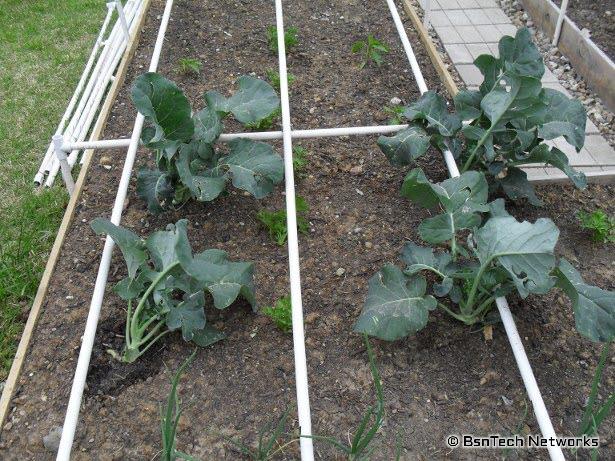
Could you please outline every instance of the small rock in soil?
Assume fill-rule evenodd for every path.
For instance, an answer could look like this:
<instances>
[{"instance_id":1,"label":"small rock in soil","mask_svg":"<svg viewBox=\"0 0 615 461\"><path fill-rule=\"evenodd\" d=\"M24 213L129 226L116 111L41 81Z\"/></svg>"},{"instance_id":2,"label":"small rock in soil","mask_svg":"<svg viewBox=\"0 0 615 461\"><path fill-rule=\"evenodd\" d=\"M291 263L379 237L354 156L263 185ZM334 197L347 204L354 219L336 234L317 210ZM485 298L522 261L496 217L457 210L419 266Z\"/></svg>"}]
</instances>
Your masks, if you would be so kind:
<instances>
[{"instance_id":1,"label":"small rock in soil","mask_svg":"<svg viewBox=\"0 0 615 461\"><path fill-rule=\"evenodd\" d=\"M62 427L56 426L50 430L49 434L43 437L43 443L46 449L54 453L58 451L59 446L62 433Z\"/></svg>"}]
</instances>

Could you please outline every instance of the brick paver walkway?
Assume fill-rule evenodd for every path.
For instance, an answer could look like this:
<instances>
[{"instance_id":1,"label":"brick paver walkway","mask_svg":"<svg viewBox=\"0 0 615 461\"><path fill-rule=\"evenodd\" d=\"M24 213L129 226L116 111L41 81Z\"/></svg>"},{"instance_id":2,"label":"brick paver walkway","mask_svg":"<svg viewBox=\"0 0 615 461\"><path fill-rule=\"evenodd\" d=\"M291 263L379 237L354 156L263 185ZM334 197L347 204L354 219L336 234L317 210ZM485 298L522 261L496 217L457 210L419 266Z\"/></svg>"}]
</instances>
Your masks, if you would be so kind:
<instances>
[{"instance_id":1,"label":"brick paver walkway","mask_svg":"<svg viewBox=\"0 0 615 461\"><path fill-rule=\"evenodd\" d=\"M514 36L517 29L494 0L431 0L431 10L430 23L437 33L463 81L469 89L476 89L482 80L482 75L472 61L481 54L488 53L498 55L498 42L503 35ZM596 126L588 118L586 128L586 143L579 154L561 138L551 142L567 154L572 165L585 172L588 177L592 176L606 180L615 179L615 152L600 134ZM526 168L529 179L539 181L561 179L566 177L559 169L538 167ZM571 96L550 70L546 69L543 79L543 85ZM423 8L426 0L418 0Z\"/></svg>"}]
</instances>

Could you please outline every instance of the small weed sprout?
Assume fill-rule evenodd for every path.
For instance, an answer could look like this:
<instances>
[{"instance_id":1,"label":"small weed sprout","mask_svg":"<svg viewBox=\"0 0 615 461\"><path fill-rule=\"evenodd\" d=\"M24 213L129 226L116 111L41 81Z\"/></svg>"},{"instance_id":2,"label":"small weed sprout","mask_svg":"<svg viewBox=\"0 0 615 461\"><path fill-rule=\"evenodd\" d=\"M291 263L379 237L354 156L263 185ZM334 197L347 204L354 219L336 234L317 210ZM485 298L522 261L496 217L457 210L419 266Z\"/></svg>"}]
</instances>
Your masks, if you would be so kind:
<instances>
[{"instance_id":1,"label":"small weed sprout","mask_svg":"<svg viewBox=\"0 0 615 461\"><path fill-rule=\"evenodd\" d=\"M178 70L180 74L185 75L199 75L203 65L201 61L197 59L193 58L180 58L178 62Z\"/></svg>"},{"instance_id":2,"label":"small weed sprout","mask_svg":"<svg viewBox=\"0 0 615 461\"><path fill-rule=\"evenodd\" d=\"M268 306L263 308L262 312L273 320L278 328L285 333L289 333L292 328L291 301L290 296L286 296L279 299L276 303L274 307Z\"/></svg>"},{"instance_id":3,"label":"small weed sprout","mask_svg":"<svg viewBox=\"0 0 615 461\"><path fill-rule=\"evenodd\" d=\"M277 441L283 436L291 408L288 408L282 415L274 427L270 424L265 425L259 432L257 448L253 449L241 441L235 440L228 437L223 437L242 454L249 459L253 461L266 461L272 459L277 453L282 452L288 446L296 442L296 438L281 444ZM266 433L270 433L268 437L266 439Z\"/></svg>"},{"instance_id":4,"label":"small weed sprout","mask_svg":"<svg viewBox=\"0 0 615 461\"><path fill-rule=\"evenodd\" d=\"M286 242L288 235L286 209L276 211L272 212L267 210L258 211L257 218L268 230L270 236L278 245L282 246ZM298 231L306 235L309 230L309 223L304 215L309 211L309 207L304 198L300 196L296 196L297 224Z\"/></svg>"},{"instance_id":5,"label":"small weed sprout","mask_svg":"<svg viewBox=\"0 0 615 461\"><path fill-rule=\"evenodd\" d=\"M359 65L359 69L363 69L370 61L374 63L379 67L383 61L382 53L389 53L389 47L370 34L366 40L361 40L354 42L351 48L352 53L361 53L362 59Z\"/></svg>"},{"instance_id":6,"label":"small weed sprout","mask_svg":"<svg viewBox=\"0 0 615 461\"><path fill-rule=\"evenodd\" d=\"M592 231L592 241L600 243L615 243L615 217L607 215L603 210L598 209L590 213L580 211L577 216L582 227L591 231Z\"/></svg>"},{"instance_id":7,"label":"small weed sprout","mask_svg":"<svg viewBox=\"0 0 615 461\"><path fill-rule=\"evenodd\" d=\"M315 435L310 437L316 440L320 440L328 443L345 453L349 461L368 460L376 447L370 445L378 431L382 426L384 418L384 400L381 379L375 363L374 355L369 341L366 334L364 336L372 376L376 393L376 403L368 408L349 443L331 437Z\"/></svg>"},{"instance_id":8,"label":"small weed sprout","mask_svg":"<svg viewBox=\"0 0 615 461\"><path fill-rule=\"evenodd\" d=\"M388 123L390 125L398 125L403 124L403 116L405 109L402 105L395 105L393 106L387 106L383 108L383 112L384 112L390 116Z\"/></svg>"},{"instance_id":9,"label":"small weed sprout","mask_svg":"<svg viewBox=\"0 0 615 461\"><path fill-rule=\"evenodd\" d=\"M289 51L298 44L298 36L297 38L298 30L296 27L289 27L284 34L284 38L285 48L288 53ZM278 42L277 29L274 25L267 28L267 39L269 48L272 53L278 53Z\"/></svg>"},{"instance_id":10,"label":"small weed sprout","mask_svg":"<svg viewBox=\"0 0 615 461\"><path fill-rule=\"evenodd\" d=\"M299 145L293 147L293 169L296 175L302 175L309 161L307 158L307 153L308 155L307 149Z\"/></svg>"},{"instance_id":11,"label":"small weed sprout","mask_svg":"<svg viewBox=\"0 0 615 461\"><path fill-rule=\"evenodd\" d=\"M171 389L167 401L166 409L161 408L161 423L162 443L161 460L166 461L184 460L189 461L197 461L197 459L176 449L177 439L177 427L182 413L181 402L178 397L177 389L181 375L190 364L196 354L196 350L191 355L179 368L171 381Z\"/></svg>"},{"instance_id":12,"label":"small weed sprout","mask_svg":"<svg viewBox=\"0 0 615 461\"><path fill-rule=\"evenodd\" d=\"M266 72L267 78L271 85L278 91L280 91L280 77L279 72L269 69ZM290 73L287 73L287 78L289 89L296 79L294 75Z\"/></svg>"},{"instance_id":13,"label":"small weed sprout","mask_svg":"<svg viewBox=\"0 0 615 461\"><path fill-rule=\"evenodd\" d=\"M279 118L281 114L281 110L282 109L278 108L268 116L254 123L246 124L246 128L250 130L261 131L270 129L278 118Z\"/></svg>"},{"instance_id":14,"label":"small weed sprout","mask_svg":"<svg viewBox=\"0 0 615 461\"><path fill-rule=\"evenodd\" d=\"M597 403L598 393L598 389L601 383L603 373L609 353L610 342L606 342L604 346L599 361L592 383L591 389L580 426L579 431L579 436L584 436L595 437L598 433L598 429L602 423L610 413L615 403L615 392L611 393L601 405ZM593 448L591 455L592 461L598 460L598 448Z\"/></svg>"}]
</instances>

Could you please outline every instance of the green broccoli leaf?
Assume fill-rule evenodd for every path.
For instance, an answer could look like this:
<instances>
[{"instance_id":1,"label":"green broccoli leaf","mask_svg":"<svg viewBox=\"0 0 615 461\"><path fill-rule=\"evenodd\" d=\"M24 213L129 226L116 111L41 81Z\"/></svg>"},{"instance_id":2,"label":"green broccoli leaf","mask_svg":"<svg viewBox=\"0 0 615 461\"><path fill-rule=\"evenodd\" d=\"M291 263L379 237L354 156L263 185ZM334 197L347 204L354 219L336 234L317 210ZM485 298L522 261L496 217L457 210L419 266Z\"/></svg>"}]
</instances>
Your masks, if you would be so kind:
<instances>
[{"instance_id":1,"label":"green broccoli leaf","mask_svg":"<svg viewBox=\"0 0 615 461\"><path fill-rule=\"evenodd\" d=\"M119 247L125 259L128 270L129 278L134 279L138 270L147 263L148 256L145 242L138 235L127 229L117 226L107 219L97 218L91 222L92 229L98 234L108 234Z\"/></svg>"}]
</instances>

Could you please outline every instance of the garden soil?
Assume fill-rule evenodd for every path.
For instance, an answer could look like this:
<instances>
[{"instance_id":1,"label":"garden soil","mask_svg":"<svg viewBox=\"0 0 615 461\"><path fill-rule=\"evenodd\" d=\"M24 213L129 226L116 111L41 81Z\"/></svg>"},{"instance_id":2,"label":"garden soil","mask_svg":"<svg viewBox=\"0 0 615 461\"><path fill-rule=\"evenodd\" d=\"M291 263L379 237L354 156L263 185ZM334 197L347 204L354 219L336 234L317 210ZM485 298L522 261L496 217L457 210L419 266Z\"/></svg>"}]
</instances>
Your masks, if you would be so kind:
<instances>
[{"instance_id":1,"label":"garden soil","mask_svg":"<svg viewBox=\"0 0 615 461\"><path fill-rule=\"evenodd\" d=\"M405 170L390 166L371 137L298 141L308 151L309 165L297 182L297 192L308 201L310 232L299 237L313 433L348 439L375 396L363 339L351 331L366 297L368 279L387 262L399 263L399 252L406 241L418 241L417 226L429 213L398 196ZM373 460L392 460L399 451L403 460L468 459L547 459L546 451L459 451L445 446L447 434L540 433L503 328L497 324L489 341L480 327L466 327L437 312L417 336L393 343L372 341L383 384L386 412L384 425L374 441ZM385 2L346 0L304 2L285 0L285 25L298 27L299 44L288 53L289 71L297 77L291 88L292 123L297 128L384 124L389 116L382 110L394 96L408 103L419 96ZM50 460L55 458L42 439L62 424L103 243L88 227L94 217L109 217L126 151L98 151L51 284L0 442L0 460ZM202 460L244 459L226 437L254 444L260 429L280 416L295 400L292 336L278 331L269 319L240 302L221 313L208 312L211 321L225 330L229 338L199 352L181 380L180 391L184 412L179 425L178 448ZM73 449L73 460L152 460L160 451L159 411L168 394L170 377L194 349L177 334L169 335L137 362L129 366L113 360L106 349L121 349L126 305L110 290L126 273L120 253L115 251ZM177 82L197 109L203 106L201 95L212 88L229 94L241 74L264 76L266 69L277 69L277 58L266 46L266 27L275 23L274 2L238 1L181 1L175 3L158 71ZM122 223L142 236L185 217L190 221L189 237L195 250L219 247L236 259L254 261L258 303L263 307L288 294L287 249L272 242L255 217L260 208L279 209L284 206L283 187L261 202L236 190L212 203L196 203L153 217L136 194L133 180ZM576 334L571 307L563 294L554 291L547 296L508 300L558 435L575 435L601 348ZM600 206L614 214L615 192L612 186L592 186L585 191L554 185L537 188L547 205L539 210L522 203L509 208L520 219L552 218L562 231L557 252L575 263L588 282L613 290L615 268L612 247L592 243L576 221L575 212ZM136 113L129 99L129 84L148 66L164 1L152 2L139 47L104 134L106 138L129 136ZM350 52L351 43L372 33L392 47L382 66L357 70L358 57ZM411 24L404 21L430 88L444 92ZM447 178L442 157L434 151L420 163L433 181ZM602 428L604 459L615 458L615 433L612 417ZM200 76L179 76L177 61L186 56L204 62ZM317 460L343 459L328 444L315 442ZM275 459L299 459L297 441L278 453ZM610 365L601 394L613 389L615 365ZM294 407L287 428L289 441L298 433ZM137 169L152 161L150 153L139 149ZM228 132L241 127L227 122Z\"/></svg>"}]
</instances>

